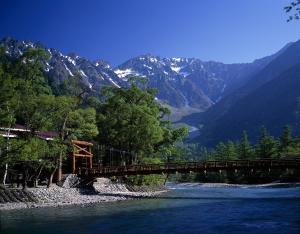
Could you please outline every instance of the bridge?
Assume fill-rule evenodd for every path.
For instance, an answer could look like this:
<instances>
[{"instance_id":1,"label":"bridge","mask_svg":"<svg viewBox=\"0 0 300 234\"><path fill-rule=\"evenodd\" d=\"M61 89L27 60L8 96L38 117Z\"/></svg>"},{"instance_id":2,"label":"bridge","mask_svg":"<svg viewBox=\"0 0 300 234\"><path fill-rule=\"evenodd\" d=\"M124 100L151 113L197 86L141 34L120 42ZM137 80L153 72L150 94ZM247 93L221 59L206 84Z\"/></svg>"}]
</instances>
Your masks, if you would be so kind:
<instances>
[{"instance_id":1,"label":"bridge","mask_svg":"<svg viewBox=\"0 0 300 234\"><path fill-rule=\"evenodd\" d=\"M249 160L230 160L226 161L222 160L216 161L206 161L184 162L171 163L153 164L144 164L121 166L107 166L105 167L95 164L91 167L80 167L76 168L75 173L81 176L102 177L121 176L138 175L161 174L183 173L198 172L218 171L241 170L251 170L249 171L258 170L287 169L300 169L300 157L295 159L271 159Z\"/></svg>"}]
</instances>

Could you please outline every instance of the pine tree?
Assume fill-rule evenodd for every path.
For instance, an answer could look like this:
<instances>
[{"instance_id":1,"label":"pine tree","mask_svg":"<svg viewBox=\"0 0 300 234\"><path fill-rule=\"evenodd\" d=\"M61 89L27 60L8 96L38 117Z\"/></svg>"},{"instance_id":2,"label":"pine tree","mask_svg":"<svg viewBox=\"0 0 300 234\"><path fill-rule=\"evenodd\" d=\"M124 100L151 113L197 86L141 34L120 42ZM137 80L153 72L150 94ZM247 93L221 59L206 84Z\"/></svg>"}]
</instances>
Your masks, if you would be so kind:
<instances>
[{"instance_id":1,"label":"pine tree","mask_svg":"<svg viewBox=\"0 0 300 234\"><path fill-rule=\"evenodd\" d=\"M234 160L238 158L238 151L237 146L233 141L229 141L226 143L226 147L225 156L226 160Z\"/></svg>"},{"instance_id":2,"label":"pine tree","mask_svg":"<svg viewBox=\"0 0 300 234\"><path fill-rule=\"evenodd\" d=\"M284 150L288 149L286 148L291 145L292 141L292 131L290 126L288 125L286 125L283 130L282 136L280 138L280 148L279 146L280 152L286 151Z\"/></svg>"},{"instance_id":3,"label":"pine tree","mask_svg":"<svg viewBox=\"0 0 300 234\"><path fill-rule=\"evenodd\" d=\"M222 142L221 142L217 144L214 151L213 156L214 159L217 160L226 160L226 155L225 155L227 150L226 149L227 147L225 146L227 145Z\"/></svg>"},{"instance_id":4,"label":"pine tree","mask_svg":"<svg viewBox=\"0 0 300 234\"><path fill-rule=\"evenodd\" d=\"M238 149L238 155L239 159L252 159L254 156L253 148L250 143L248 139L248 136L246 131L243 131L243 135L239 144Z\"/></svg>"},{"instance_id":5,"label":"pine tree","mask_svg":"<svg viewBox=\"0 0 300 234\"><path fill-rule=\"evenodd\" d=\"M269 158L273 157L277 155L277 143L273 137L269 135L265 126L262 126L261 130L261 134L257 145L256 146L256 157L261 158Z\"/></svg>"}]
</instances>

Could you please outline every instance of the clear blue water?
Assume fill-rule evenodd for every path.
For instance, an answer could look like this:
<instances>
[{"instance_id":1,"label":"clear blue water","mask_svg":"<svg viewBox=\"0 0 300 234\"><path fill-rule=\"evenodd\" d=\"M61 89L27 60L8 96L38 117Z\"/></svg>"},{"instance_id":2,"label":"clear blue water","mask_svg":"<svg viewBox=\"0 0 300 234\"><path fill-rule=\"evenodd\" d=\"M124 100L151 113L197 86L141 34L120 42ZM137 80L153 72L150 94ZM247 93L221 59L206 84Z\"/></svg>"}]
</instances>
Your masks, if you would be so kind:
<instances>
[{"instance_id":1,"label":"clear blue water","mask_svg":"<svg viewBox=\"0 0 300 234\"><path fill-rule=\"evenodd\" d=\"M85 207L43 208L1 212L0 223L0 233L18 233L22 234L29 233L123 233L185 233L250 233L277 234L300 233L300 187L275 188L265 187L212 187L191 184L171 186L172 190L164 194L162 198L127 201L101 204Z\"/></svg>"}]
</instances>

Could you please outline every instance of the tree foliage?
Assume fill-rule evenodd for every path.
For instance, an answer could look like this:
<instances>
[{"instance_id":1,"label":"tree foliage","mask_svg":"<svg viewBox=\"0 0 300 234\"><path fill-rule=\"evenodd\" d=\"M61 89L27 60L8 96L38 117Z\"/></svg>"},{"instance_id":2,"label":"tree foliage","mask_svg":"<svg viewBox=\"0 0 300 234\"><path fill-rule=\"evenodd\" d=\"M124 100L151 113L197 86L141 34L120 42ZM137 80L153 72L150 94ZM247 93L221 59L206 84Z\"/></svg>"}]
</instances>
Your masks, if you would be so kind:
<instances>
[{"instance_id":1,"label":"tree foliage","mask_svg":"<svg viewBox=\"0 0 300 234\"><path fill-rule=\"evenodd\" d=\"M248 139L248 136L246 131L243 131L243 135L238 146L238 155L239 159L252 159L254 156L254 151L252 146Z\"/></svg>"},{"instance_id":2,"label":"tree foliage","mask_svg":"<svg viewBox=\"0 0 300 234\"><path fill-rule=\"evenodd\" d=\"M300 10L299 3L300 5L300 0L293 0L295 1L291 1L289 5L285 6L284 9L287 14L289 14L289 16L287 20L288 22L292 20L299 20L300 18Z\"/></svg>"},{"instance_id":3,"label":"tree foliage","mask_svg":"<svg viewBox=\"0 0 300 234\"><path fill-rule=\"evenodd\" d=\"M266 126L262 126L261 129L261 134L257 145L256 146L256 155L260 158L270 158L276 156L277 152L277 141L268 133L266 128L264 127Z\"/></svg>"},{"instance_id":4,"label":"tree foliage","mask_svg":"<svg viewBox=\"0 0 300 234\"><path fill-rule=\"evenodd\" d=\"M0 165L9 164L12 166L18 162L27 162L24 168L28 168L32 166L40 168L42 166L51 170L55 170L61 166L61 162L71 139L82 138L91 139L98 134L96 123L96 109L83 106L81 100L79 102L77 90L72 93L65 93L66 96L54 96L44 71L44 65L49 57L48 53L42 49L29 49L22 54L18 59L11 58L5 54L3 48L0 51L0 127L6 127L8 136L10 130L16 122L23 124L27 130L18 139L10 140L1 138L0 143ZM47 130L55 131L59 134L58 138L50 142L40 139L36 136L36 132L42 131Z\"/></svg>"},{"instance_id":5,"label":"tree foliage","mask_svg":"<svg viewBox=\"0 0 300 234\"><path fill-rule=\"evenodd\" d=\"M99 139L99 143L123 150L134 152L140 155L149 155L157 152L163 149L165 151L172 146L176 142L181 140L187 134L187 128L182 128L174 129L169 121L165 121L165 116L169 114L169 110L156 101L155 98L156 90L148 88L143 80L143 86L140 87L139 79L137 80L133 80L129 88L125 88L107 87L103 90L104 102L100 105L98 119Z\"/></svg>"}]
</instances>

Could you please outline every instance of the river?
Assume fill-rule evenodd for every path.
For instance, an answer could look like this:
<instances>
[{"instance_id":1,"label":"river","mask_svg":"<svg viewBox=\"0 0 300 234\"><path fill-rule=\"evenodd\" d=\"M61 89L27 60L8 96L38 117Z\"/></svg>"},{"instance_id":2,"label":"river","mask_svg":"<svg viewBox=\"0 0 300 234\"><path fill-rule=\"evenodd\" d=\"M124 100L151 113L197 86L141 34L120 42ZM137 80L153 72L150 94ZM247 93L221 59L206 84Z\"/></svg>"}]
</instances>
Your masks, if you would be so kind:
<instances>
[{"instance_id":1,"label":"river","mask_svg":"<svg viewBox=\"0 0 300 234\"><path fill-rule=\"evenodd\" d=\"M175 185L169 184L170 192L164 193L161 198L136 200L100 204L84 207L41 208L13 211L4 211L0 213L0 233L18 233L22 234L45 233L135 233L151 234L166 233L250 233L277 234L300 233L300 185L246 186L233 186L208 184L204 185L198 184L185 184Z\"/></svg>"}]
</instances>

